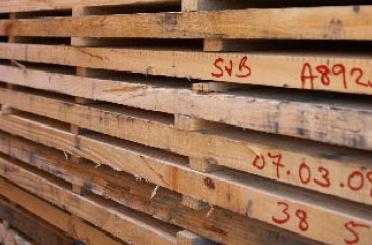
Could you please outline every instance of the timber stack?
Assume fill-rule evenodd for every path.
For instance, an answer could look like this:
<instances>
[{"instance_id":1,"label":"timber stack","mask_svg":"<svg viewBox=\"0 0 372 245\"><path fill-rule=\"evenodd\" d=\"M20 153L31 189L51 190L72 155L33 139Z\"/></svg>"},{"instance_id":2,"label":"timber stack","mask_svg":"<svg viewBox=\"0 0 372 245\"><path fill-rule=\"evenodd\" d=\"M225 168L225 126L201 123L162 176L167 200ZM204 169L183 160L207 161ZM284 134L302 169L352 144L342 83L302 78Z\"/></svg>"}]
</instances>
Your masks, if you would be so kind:
<instances>
[{"instance_id":1,"label":"timber stack","mask_svg":"<svg viewBox=\"0 0 372 245\"><path fill-rule=\"evenodd\" d=\"M83 244L89 245L150 244L372 244L372 6L370 1L356 0L311 1L307 0L276 1L208 0L8 0L0 3L0 242L4 244Z\"/></svg>"}]
</instances>

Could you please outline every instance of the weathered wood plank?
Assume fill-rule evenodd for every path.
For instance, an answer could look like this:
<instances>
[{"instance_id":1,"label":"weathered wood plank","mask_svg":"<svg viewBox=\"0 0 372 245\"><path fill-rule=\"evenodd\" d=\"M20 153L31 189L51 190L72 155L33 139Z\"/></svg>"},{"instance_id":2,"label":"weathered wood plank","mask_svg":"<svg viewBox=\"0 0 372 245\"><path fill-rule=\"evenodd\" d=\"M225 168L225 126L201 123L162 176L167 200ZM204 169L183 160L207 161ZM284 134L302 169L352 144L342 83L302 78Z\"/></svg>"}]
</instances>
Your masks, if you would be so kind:
<instances>
[{"instance_id":1,"label":"weathered wood plank","mask_svg":"<svg viewBox=\"0 0 372 245\"><path fill-rule=\"evenodd\" d=\"M24 0L11 0L7 1L0 1L0 13L17 12L39 11L44 10L49 10L72 9L73 7L96 6L113 6L117 5L138 6L144 5L163 4L180 4L180 0L50 0L46 1Z\"/></svg>"},{"instance_id":2,"label":"weathered wood plank","mask_svg":"<svg viewBox=\"0 0 372 245\"><path fill-rule=\"evenodd\" d=\"M215 207L213 213L207 216L210 208L202 210L191 210L183 205L183 198L179 195L162 188L158 188L155 196L151 197L155 187L145 181L138 181L131 176L113 171L106 168L96 168L91 164L76 164L69 161L65 160L63 153L36 144L31 142L0 133L0 151L4 153L63 179L68 182L73 183L77 183L83 186L89 186L89 191L108 198L128 207L150 215L165 222L168 222L192 231L210 239L227 244L277 244L296 244L300 242L298 237L294 237L290 234L255 220L250 219L219 208ZM309 240L305 242L312 244Z\"/></svg>"},{"instance_id":3,"label":"weathered wood plank","mask_svg":"<svg viewBox=\"0 0 372 245\"><path fill-rule=\"evenodd\" d=\"M63 149L69 153L75 153L98 164L105 164L118 171L123 171L145 179L154 184L185 195L207 202L211 205L221 207L235 212L297 233L305 237L327 243L341 244L350 239L350 235L346 227L356 223L366 227L371 227L372 218L367 207L356 206L352 204L314 195L297 189L275 185L271 182L258 179L253 176L249 176L226 170L210 174L198 172L186 167L183 159L175 156L123 142L117 142L113 139L106 139L97 135L80 136L78 148L74 145L69 149ZM66 141L65 136L69 137L69 133L54 129L59 134L54 134L52 147L61 148L60 141ZM372 234L368 228L358 230L361 244L367 244L371 239ZM25 132L20 132L17 126L12 124L12 133L25 136L32 131L29 124ZM290 211L289 218L283 217L282 209L288 206ZM14 171L8 171L2 176L12 179ZM20 184L25 177L20 176L12 182ZM306 217L306 225L301 222L301 217ZM295 218L297 213L300 220ZM10 169L7 163L3 163Z\"/></svg>"},{"instance_id":4,"label":"weathered wood plank","mask_svg":"<svg viewBox=\"0 0 372 245\"><path fill-rule=\"evenodd\" d=\"M228 0L182 0L181 3L182 11L186 12L193 11L203 11L220 10L239 9L243 9L251 7L252 9L252 1ZM245 45L244 41L238 40L240 41L234 40L226 40L214 38L208 38L203 40L203 51L212 51L216 52L221 51L228 51L233 50L233 51L249 49L249 45ZM270 6L270 4L267 5Z\"/></svg>"},{"instance_id":5,"label":"weathered wood plank","mask_svg":"<svg viewBox=\"0 0 372 245\"><path fill-rule=\"evenodd\" d=\"M169 225L163 224L146 216L141 215L127 209L109 206L102 200L91 199L75 194L43 177L10 163L1 157L1 162L5 164L9 163L10 165L1 165L6 168L12 166L7 172L2 169L2 173L6 173L8 179L12 179L14 183L58 206L67 210L75 215L84 219L111 233L115 237L134 244L143 244L147 241L151 240L153 244L176 244L176 235L177 229ZM22 176L22 173L30 173Z\"/></svg>"},{"instance_id":6,"label":"weathered wood plank","mask_svg":"<svg viewBox=\"0 0 372 245\"><path fill-rule=\"evenodd\" d=\"M64 100L54 99L21 93L17 97L15 93L2 93L0 88L0 100L12 101L13 106L20 109L77 125L95 131L153 147L164 149L186 156L199 159L204 159L212 163L274 179L278 181L342 197L354 201L371 204L369 173L371 169L370 163L371 155L367 153L303 141L254 133L232 130L227 128L202 131L188 131L178 130L166 121L160 121L158 116L146 117L146 114L122 110L119 113L117 108L101 107L89 107L72 103ZM0 117L2 123L0 127L5 131L12 132L14 125L21 124L29 122L9 115ZM347 183L361 175L367 179L362 187L355 189L350 187ZM76 138L72 133L68 140L60 140L61 147L75 145ZM313 178L317 180L303 181L308 166ZM42 139L43 135L39 131L40 135L33 135L33 140ZM48 137L43 140L45 145L50 145L52 141ZM33 120L29 123L37 125Z\"/></svg>"},{"instance_id":7,"label":"weathered wood plank","mask_svg":"<svg viewBox=\"0 0 372 245\"><path fill-rule=\"evenodd\" d=\"M94 82L89 84L89 81L83 85L92 85L92 89L87 91L98 91L93 95L85 95L103 100L146 109L185 115L254 130L291 136L361 149L372 150L372 137L370 137L372 130L371 118L372 108L367 102L326 97L308 97L293 93L286 93L282 91L271 91L270 95L258 89L246 91L232 92L224 94L208 95L197 94L187 89L181 89L159 88L137 84L129 86L124 84L105 82L101 85ZM62 91L82 91L84 87L75 83L68 89L62 89ZM5 98L5 90L1 89L3 95L2 104L10 103ZM71 81L61 82L67 86ZM109 87L111 83L115 88ZM77 81L73 78L72 82ZM25 96L24 101L29 95ZM19 82L25 84L27 82Z\"/></svg>"},{"instance_id":8,"label":"weathered wood plank","mask_svg":"<svg viewBox=\"0 0 372 245\"><path fill-rule=\"evenodd\" d=\"M121 242L114 240L102 231L87 223L77 219L72 219L71 215L35 196L5 181L1 177L0 182L0 192L2 196L15 203L19 206L39 217L45 221L51 223L71 236L78 240L83 241L87 245L123 245Z\"/></svg>"},{"instance_id":9,"label":"weathered wood plank","mask_svg":"<svg viewBox=\"0 0 372 245\"><path fill-rule=\"evenodd\" d=\"M265 38L300 39L365 40L372 40L371 20L372 6L332 6L330 7L284 8L272 9L252 9L215 12L199 12L144 14L101 16L66 17L37 20L0 21L0 35L29 36L90 37L127 37L150 38L207 38L242 39Z\"/></svg>"},{"instance_id":10,"label":"weathered wood plank","mask_svg":"<svg viewBox=\"0 0 372 245\"><path fill-rule=\"evenodd\" d=\"M9 224L19 230L37 244L43 244L66 245L71 245L74 240L68 237L60 230L58 230L46 222L41 220L36 216L30 214L0 199L0 217L1 219L9 221Z\"/></svg>"},{"instance_id":11,"label":"weathered wood plank","mask_svg":"<svg viewBox=\"0 0 372 245\"><path fill-rule=\"evenodd\" d=\"M161 88L141 82L133 83L129 80L128 82L104 80L71 76L58 74L52 74L31 70L23 71L8 67L4 68L0 66L0 71L4 72L3 80L14 84L63 93L75 96L79 96L126 105L149 110L153 110L176 114L183 114L208 120L221 122L241 127L272 133L276 133L356 148L365 149L371 149L369 118L371 107L365 103L356 103L352 100L347 101L326 97L304 97L299 94L288 94L278 91L270 91L271 95L255 90L214 95L202 95L183 88L171 88L167 87Z\"/></svg>"},{"instance_id":12,"label":"weathered wood plank","mask_svg":"<svg viewBox=\"0 0 372 245\"><path fill-rule=\"evenodd\" d=\"M256 52L246 53L171 51L161 50L126 49L96 48L45 45L0 43L0 58L21 60L25 61L107 69L154 75L160 75L183 78L222 81L234 83L248 84L309 90L320 90L347 93L372 94L372 83L367 81L372 78L371 57L367 55L317 54L295 53L272 53ZM329 83L322 81L322 75L316 69L320 66L329 70ZM16 70L11 70L5 66L1 66L2 71L6 69L13 73L7 76L21 77L21 73L17 75ZM231 75L224 67L229 65L231 60L233 66ZM33 76L32 70L27 73L23 77ZM344 81L341 70L345 69L345 79ZM18 71L26 71L19 67ZM48 75L53 79L53 74ZM360 80L356 79L361 75Z\"/></svg>"}]
</instances>

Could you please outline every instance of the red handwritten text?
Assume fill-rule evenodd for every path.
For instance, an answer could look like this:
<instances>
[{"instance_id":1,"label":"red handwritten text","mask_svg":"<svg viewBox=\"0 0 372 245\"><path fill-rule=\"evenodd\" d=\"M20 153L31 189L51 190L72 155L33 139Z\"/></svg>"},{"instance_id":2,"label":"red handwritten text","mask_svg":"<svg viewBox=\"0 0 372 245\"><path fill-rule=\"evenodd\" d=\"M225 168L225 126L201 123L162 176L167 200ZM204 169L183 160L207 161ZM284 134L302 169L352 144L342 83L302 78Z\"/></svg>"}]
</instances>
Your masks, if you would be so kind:
<instances>
[{"instance_id":1,"label":"red handwritten text","mask_svg":"<svg viewBox=\"0 0 372 245\"><path fill-rule=\"evenodd\" d=\"M289 209L289 204L285 202L281 201L279 201L278 200L277 205L282 207L282 214L279 216L278 217L272 216L272 221L278 224L284 224L288 222L291 218L291 215ZM298 228L302 231L306 231L309 229L309 225L307 221L308 217L307 212L301 209L297 209L295 212L295 215L298 219Z\"/></svg>"},{"instance_id":2,"label":"red handwritten text","mask_svg":"<svg viewBox=\"0 0 372 245\"><path fill-rule=\"evenodd\" d=\"M247 63L248 62L248 58L249 57L245 56L241 58L239 62L237 62L233 60L225 60L224 58L220 57L219 57L214 61L213 65L216 70L215 72L211 73L212 76L216 78L220 78L225 76L232 77L234 76L238 78L246 78L250 76L252 71L251 70Z\"/></svg>"},{"instance_id":3,"label":"red handwritten text","mask_svg":"<svg viewBox=\"0 0 372 245\"><path fill-rule=\"evenodd\" d=\"M341 82L345 90L349 90L349 87L356 86L367 88L372 88L372 81L366 77L365 78L365 73L362 68L358 67L354 67L348 68L343 64L339 64L329 65L321 64L313 66L309 63L305 63L302 67L300 76L300 80L302 84L302 88L304 89L310 86L310 89L314 89L316 82L322 86L327 87L337 82L337 83Z\"/></svg>"}]
</instances>

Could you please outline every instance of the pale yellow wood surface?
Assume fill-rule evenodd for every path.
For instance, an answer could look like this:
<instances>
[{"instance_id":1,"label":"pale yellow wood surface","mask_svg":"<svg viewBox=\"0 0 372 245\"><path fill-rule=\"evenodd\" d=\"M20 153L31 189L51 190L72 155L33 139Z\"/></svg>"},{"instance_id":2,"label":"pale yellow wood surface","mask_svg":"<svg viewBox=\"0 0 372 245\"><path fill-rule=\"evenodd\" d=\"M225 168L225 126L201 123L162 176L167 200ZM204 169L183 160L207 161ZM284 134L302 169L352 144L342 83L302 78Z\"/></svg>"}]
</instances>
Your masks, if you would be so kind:
<instances>
[{"instance_id":1,"label":"pale yellow wood surface","mask_svg":"<svg viewBox=\"0 0 372 245\"><path fill-rule=\"evenodd\" d=\"M183 160L167 154L144 148L134 147L123 142L117 142L96 136L80 136L80 143L77 149L72 143L70 148L64 148L61 142L66 142L69 137L69 132L61 130L53 129L55 133L53 139L46 139L51 147L60 148L69 153L76 153L97 163L107 165L118 171L123 171L142 178L154 184L192 197L207 202L212 205L228 209L240 214L298 233L305 237L328 243L342 244L350 235L345 229L345 224L353 222L371 227L372 219L367 207L362 208L335 200L306 193L297 189L281 186L275 186L270 182L256 179L252 176L248 177L231 171L225 171L207 174L191 170L183 165ZM33 140L32 133L39 136L38 142L45 143L42 137L50 138L47 127L33 127L29 121L25 126L11 124L11 132ZM9 170L9 174L2 171L3 176L20 185L28 177L18 175L8 163L3 162ZM290 221L279 225L274 221L273 217L283 218L282 213L282 206L281 202L287 203L292 217ZM299 230L299 221L294 217L298 210L306 211L309 228L303 231ZM372 237L369 229L359 229L360 244L368 244ZM4 131L5 124L2 119L0 125Z\"/></svg>"},{"instance_id":2,"label":"pale yellow wood surface","mask_svg":"<svg viewBox=\"0 0 372 245\"><path fill-rule=\"evenodd\" d=\"M49 10L70 9L77 6L111 6L118 5L139 6L143 5L164 4L180 4L180 0L49 0L45 1L25 0L8 0L6 1L0 1L0 13L15 12L37 11L44 10Z\"/></svg>"},{"instance_id":3,"label":"pale yellow wood surface","mask_svg":"<svg viewBox=\"0 0 372 245\"><path fill-rule=\"evenodd\" d=\"M346 93L372 94L372 87L367 84L372 75L371 56L367 55L355 55L355 56L336 54L277 53L252 52L252 53L203 52L131 49L94 48L27 44L14 44L0 43L0 58L34 62L46 63L126 71L151 75L160 75L183 78L232 82L235 83L294 88L309 90L315 90L334 91ZM342 64L346 71L346 87L341 75L329 75L330 83L325 86L321 81L320 75L316 71L316 66L329 63L329 69L338 64ZM313 76L317 76L312 83L309 79L301 79L304 64L311 64ZM251 74L247 77L240 78L235 75L239 73L239 64L246 59L247 68L242 69L242 74ZM354 71L351 76L352 69L360 68L364 74L359 82L368 87L359 84L355 81L359 73ZM233 64L233 69L231 77L222 67L229 66L230 60ZM1 73L15 74L16 70L5 72L6 67L1 66ZM213 64L219 59L223 59L217 67ZM309 70L305 68L304 75L309 76ZM223 77L221 72L220 67L223 72Z\"/></svg>"},{"instance_id":4,"label":"pale yellow wood surface","mask_svg":"<svg viewBox=\"0 0 372 245\"><path fill-rule=\"evenodd\" d=\"M209 131L193 132L175 129L170 123L162 122L156 117L145 118L147 114L138 114L124 111L118 112L109 108L91 107L75 104L65 101L0 89L0 101L10 101L15 108L38 114L77 125L91 130L154 147L169 150L185 156L208 160L209 162L267 177L286 183L338 196L359 202L371 204L370 187L368 181L358 192L343 188L353 172L362 170L364 177L371 171L370 163L371 155L364 152L343 149L315 143L292 140L250 132L233 131L224 129L218 129ZM300 180L298 174L300 166L304 162L309 165L314 177L321 178L325 171L320 168L327 168L331 183L327 188L323 188L314 182L303 184ZM280 161L286 167L281 169L279 179L274 163L278 161L278 155L282 155ZM75 136L71 133L71 142L75 142ZM261 169L262 161L266 162L266 167ZM2 120L14 118L2 116ZM5 121L0 127L7 128ZM6 131L12 132L12 127ZM39 138L40 134L33 137Z\"/></svg>"},{"instance_id":5,"label":"pale yellow wood surface","mask_svg":"<svg viewBox=\"0 0 372 245\"><path fill-rule=\"evenodd\" d=\"M357 103L322 97L310 99L306 99L299 95L279 91L268 94L255 90L232 92L224 94L204 95L193 92L189 89L163 88L142 83L138 83L82 78L71 76L51 74L29 70L22 72L8 67L4 70L0 65L0 73L4 72L3 81L21 85L64 93L75 96L85 97L122 104L139 108L177 114L181 114L206 120L215 121L264 132L280 134L356 148L368 150L372 149L371 124L371 106L366 103ZM3 99L4 104L10 103Z\"/></svg>"},{"instance_id":6,"label":"pale yellow wood surface","mask_svg":"<svg viewBox=\"0 0 372 245\"><path fill-rule=\"evenodd\" d=\"M372 6L357 6L359 7L347 6L264 9L252 9L215 12L198 12L143 14L117 15L105 16L63 17L55 19L32 20L0 21L0 35L27 36L94 37L127 37L150 38L206 38L243 39L266 38L299 39L352 40L372 40L371 20Z\"/></svg>"}]
</instances>

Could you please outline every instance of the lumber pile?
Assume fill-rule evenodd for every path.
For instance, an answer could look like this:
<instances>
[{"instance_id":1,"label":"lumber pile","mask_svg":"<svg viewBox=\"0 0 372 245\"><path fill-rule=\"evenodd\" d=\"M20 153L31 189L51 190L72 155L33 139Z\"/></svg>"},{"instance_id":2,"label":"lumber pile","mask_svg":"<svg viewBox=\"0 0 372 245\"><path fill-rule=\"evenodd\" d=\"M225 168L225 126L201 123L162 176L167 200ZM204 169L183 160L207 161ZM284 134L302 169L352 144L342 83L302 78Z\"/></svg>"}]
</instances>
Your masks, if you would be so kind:
<instances>
[{"instance_id":1,"label":"lumber pile","mask_svg":"<svg viewBox=\"0 0 372 245\"><path fill-rule=\"evenodd\" d=\"M372 245L372 226L372 5L367 1L336 0L327 2L300 0L283 1L203 0L8 0L0 3L0 244L83 244L87 245L152 244L354 244Z\"/></svg>"}]
</instances>

